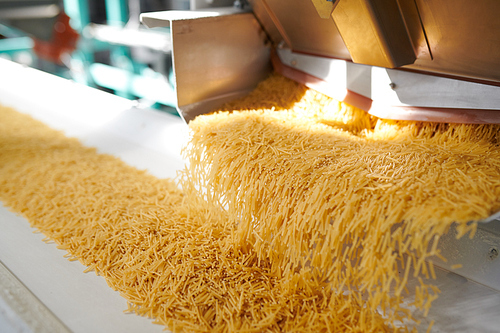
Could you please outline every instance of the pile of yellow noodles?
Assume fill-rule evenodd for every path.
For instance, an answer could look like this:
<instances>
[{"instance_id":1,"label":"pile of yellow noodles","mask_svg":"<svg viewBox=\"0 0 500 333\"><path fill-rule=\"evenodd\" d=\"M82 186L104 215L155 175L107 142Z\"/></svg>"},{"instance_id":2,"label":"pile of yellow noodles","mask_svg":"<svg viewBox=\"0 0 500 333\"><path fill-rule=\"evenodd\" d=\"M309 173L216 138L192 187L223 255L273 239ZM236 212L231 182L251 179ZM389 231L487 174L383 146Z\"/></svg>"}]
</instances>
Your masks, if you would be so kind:
<instances>
[{"instance_id":1,"label":"pile of yellow noodles","mask_svg":"<svg viewBox=\"0 0 500 333\"><path fill-rule=\"evenodd\" d=\"M127 299L130 311L156 318L157 322L176 332L370 332L393 331L403 322L412 321L413 307L427 312L438 291L427 279L435 274L428 258L439 255L436 243L455 221L460 235L475 231L475 225L465 222L482 218L500 208L500 133L497 125L461 125L383 121L333 100L277 75L273 75L247 97L226 105L223 111L201 116L190 123L191 139L185 153L189 165L179 177L182 193L173 181L159 179L129 166L112 156L100 154L28 117L8 108L0 107L0 199L67 252L70 259L76 259L106 278L108 284ZM418 276L420 284L415 291L404 288L410 275ZM411 305L406 300L409 294L413 295Z\"/></svg>"}]
</instances>

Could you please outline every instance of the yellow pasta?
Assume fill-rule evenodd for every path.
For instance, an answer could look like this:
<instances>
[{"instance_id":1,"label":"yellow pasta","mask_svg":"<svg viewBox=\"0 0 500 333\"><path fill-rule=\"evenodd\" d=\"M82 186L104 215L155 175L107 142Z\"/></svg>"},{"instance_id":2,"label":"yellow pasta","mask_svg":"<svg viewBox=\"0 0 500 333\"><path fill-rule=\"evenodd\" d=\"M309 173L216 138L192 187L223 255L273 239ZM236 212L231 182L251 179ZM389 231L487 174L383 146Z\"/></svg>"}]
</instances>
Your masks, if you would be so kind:
<instances>
[{"instance_id":1,"label":"yellow pasta","mask_svg":"<svg viewBox=\"0 0 500 333\"><path fill-rule=\"evenodd\" d=\"M77 260L101 276L130 303L128 310L154 319L174 332L380 332L412 329L414 309L427 313L439 290L431 284L434 268L428 259L439 255L438 240L456 222L460 236L473 235L476 225L467 221L480 219L500 208L500 137L498 125L460 125L386 121L374 118L359 110L331 99L280 76L273 75L248 96L228 104L213 114L200 116L190 123L191 139L184 153L189 163L177 181L157 178L129 166L112 156L100 154L26 116L8 108L0 107L0 199L68 253L69 260ZM407 290L406 281L415 276L421 281L415 290ZM410 292L415 295L410 305L406 300Z\"/></svg>"}]
</instances>

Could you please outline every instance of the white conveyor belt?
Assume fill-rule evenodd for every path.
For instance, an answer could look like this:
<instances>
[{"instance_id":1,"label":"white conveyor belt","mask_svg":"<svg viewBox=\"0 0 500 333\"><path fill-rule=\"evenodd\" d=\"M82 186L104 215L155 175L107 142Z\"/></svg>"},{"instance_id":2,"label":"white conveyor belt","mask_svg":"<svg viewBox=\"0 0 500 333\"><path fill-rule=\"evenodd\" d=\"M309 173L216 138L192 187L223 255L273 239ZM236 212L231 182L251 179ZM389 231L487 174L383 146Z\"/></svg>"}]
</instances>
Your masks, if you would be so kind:
<instances>
[{"instance_id":1,"label":"white conveyor belt","mask_svg":"<svg viewBox=\"0 0 500 333\"><path fill-rule=\"evenodd\" d=\"M152 320L123 312L127 307L125 299L108 287L104 279L92 273L83 273L85 267L78 262L70 262L63 257L66 251L58 250L55 244L42 243L43 235L34 233L27 220L11 212L0 204L0 332L55 332L59 331L90 332L162 332L163 326L151 324ZM0 104L13 107L21 112L29 114L56 129L62 130L69 136L79 138L84 145L97 147L101 153L109 153L140 169L146 169L157 177L174 177L183 164L180 154L180 149L187 136L187 127L180 118L159 111L136 108L134 102L45 73L0 59Z\"/></svg>"}]
</instances>

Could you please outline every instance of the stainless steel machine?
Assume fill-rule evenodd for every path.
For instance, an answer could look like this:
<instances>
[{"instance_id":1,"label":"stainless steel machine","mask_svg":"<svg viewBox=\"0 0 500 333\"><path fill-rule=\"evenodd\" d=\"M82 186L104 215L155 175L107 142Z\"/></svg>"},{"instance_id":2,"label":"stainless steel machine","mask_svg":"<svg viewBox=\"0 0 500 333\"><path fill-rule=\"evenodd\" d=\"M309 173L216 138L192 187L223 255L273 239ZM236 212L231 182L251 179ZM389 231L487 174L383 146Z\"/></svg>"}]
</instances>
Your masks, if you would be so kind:
<instances>
[{"instance_id":1,"label":"stainless steel machine","mask_svg":"<svg viewBox=\"0 0 500 333\"><path fill-rule=\"evenodd\" d=\"M499 122L500 88L500 37L497 33L500 29L500 4L493 0L482 0L478 6L464 0L454 1L452 5L447 1L388 0L380 1L354 0L314 1L253 0L246 9L216 8L190 12L174 11L141 14L142 22L149 27L170 26L173 43L178 109L188 122L194 116L199 103L206 103L248 91L270 71L273 63L275 70L337 99L348 102L382 118L391 118L454 122Z\"/></svg>"},{"instance_id":2,"label":"stainless steel machine","mask_svg":"<svg viewBox=\"0 0 500 333\"><path fill-rule=\"evenodd\" d=\"M250 3L240 2L238 8L215 8L198 11L172 11L141 14L141 20L148 28L169 26L171 31L178 114L187 122L227 101L246 94L273 70L336 99L354 105L380 118L391 119L464 123L500 123L500 2L493 0L470 1L462 0L312 0L293 1L272 0L251 0ZM500 328L500 213L481 222L476 237L457 240L453 230L441 240L440 247L448 262L436 261L435 265L440 268L436 285L443 291L428 316L422 319L422 328L426 328L425 323L435 319L434 332L499 332ZM462 264L462 268L454 269L456 264Z\"/></svg>"}]
</instances>

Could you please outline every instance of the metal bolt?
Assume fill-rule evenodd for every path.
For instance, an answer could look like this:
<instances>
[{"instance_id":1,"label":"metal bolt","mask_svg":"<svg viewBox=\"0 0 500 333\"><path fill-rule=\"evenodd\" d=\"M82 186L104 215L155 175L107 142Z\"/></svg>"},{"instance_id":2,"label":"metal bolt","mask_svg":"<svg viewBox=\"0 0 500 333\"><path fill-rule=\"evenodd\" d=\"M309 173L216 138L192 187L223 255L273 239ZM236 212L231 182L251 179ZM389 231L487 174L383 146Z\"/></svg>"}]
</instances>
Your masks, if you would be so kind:
<instances>
[{"instance_id":1,"label":"metal bolt","mask_svg":"<svg viewBox=\"0 0 500 333\"><path fill-rule=\"evenodd\" d=\"M295 67L297 64L297 60L293 59L291 62L291 65Z\"/></svg>"},{"instance_id":2,"label":"metal bolt","mask_svg":"<svg viewBox=\"0 0 500 333\"><path fill-rule=\"evenodd\" d=\"M394 90L396 88L396 84L393 82L392 82L389 84L390 88Z\"/></svg>"},{"instance_id":3,"label":"metal bolt","mask_svg":"<svg viewBox=\"0 0 500 333\"><path fill-rule=\"evenodd\" d=\"M494 247L491 247L489 251L488 256L490 260L493 260L497 258L499 254L499 252L498 248Z\"/></svg>"}]
</instances>

